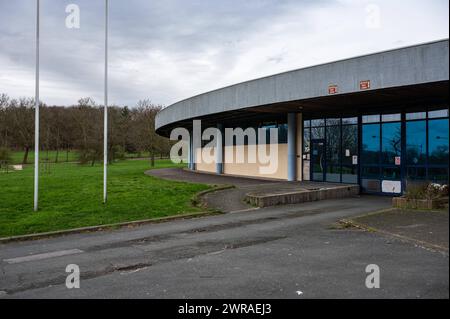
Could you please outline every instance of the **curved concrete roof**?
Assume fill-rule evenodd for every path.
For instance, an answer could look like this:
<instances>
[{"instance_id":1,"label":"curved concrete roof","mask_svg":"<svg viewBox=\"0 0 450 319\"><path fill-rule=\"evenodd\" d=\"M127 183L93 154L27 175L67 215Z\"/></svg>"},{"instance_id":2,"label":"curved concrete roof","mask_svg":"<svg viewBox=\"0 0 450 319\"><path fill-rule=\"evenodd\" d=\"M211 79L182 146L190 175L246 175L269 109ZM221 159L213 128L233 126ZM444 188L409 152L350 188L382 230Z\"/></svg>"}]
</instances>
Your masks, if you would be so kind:
<instances>
[{"instance_id":1,"label":"curved concrete roof","mask_svg":"<svg viewBox=\"0 0 450 319\"><path fill-rule=\"evenodd\" d=\"M244 109L252 107L307 99L329 95L328 90L329 85L338 85L339 91L337 95L360 92L359 81L366 80L371 80L371 90L383 89L449 80L449 39L422 44L348 59L305 68L249 81L216 90L186 99L169 106L160 112L156 118L156 129L159 130L176 122L198 118L209 115Z\"/></svg>"}]
</instances>

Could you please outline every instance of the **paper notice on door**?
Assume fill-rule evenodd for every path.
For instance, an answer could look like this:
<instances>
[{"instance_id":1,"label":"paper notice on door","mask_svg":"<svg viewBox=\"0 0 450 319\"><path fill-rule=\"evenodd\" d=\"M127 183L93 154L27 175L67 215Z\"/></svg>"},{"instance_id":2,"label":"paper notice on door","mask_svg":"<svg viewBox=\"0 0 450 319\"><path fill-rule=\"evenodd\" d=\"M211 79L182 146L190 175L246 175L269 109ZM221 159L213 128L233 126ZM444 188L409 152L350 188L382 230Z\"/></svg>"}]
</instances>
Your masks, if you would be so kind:
<instances>
[{"instance_id":1,"label":"paper notice on door","mask_svg":"<svg viewBox=\"0 0 450 319\"><path fill-rule=\"evenodd\" d=\"M401 193L401 182L399 181L395 181L383 180L382 183L382 192L385 193L394 193L398 194Z\"/></svg>"},{"instance_id":2,"label":"paper notice on door","mask_svg":"<svg viewBox=\"0 0 450 319\"><path fill-rule=\"evenodd\" d=\"M353 165L357 165L358 163L358 155L357 157L356 155L352 157L352 163Z\"/></svg>"},{"instance_id":3,"label":"paper notice on door","mask_svg":"<svg viewBox=\"0 0 450 319\"><path fill-rule=\"evenodd\" d=\"M350 157L351 153L350 155L350 150L348 149L346 149L345 154L346 157Z\"/></svg>"}]
</instances>

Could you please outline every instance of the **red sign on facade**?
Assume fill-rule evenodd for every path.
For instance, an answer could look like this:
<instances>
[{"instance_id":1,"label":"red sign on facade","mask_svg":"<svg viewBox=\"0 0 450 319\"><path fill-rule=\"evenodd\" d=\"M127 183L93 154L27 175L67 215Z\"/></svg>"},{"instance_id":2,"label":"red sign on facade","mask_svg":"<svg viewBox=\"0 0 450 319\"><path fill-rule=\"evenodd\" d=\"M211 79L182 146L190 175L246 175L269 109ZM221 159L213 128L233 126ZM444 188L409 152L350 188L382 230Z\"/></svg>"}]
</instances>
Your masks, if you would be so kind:
<instances>
[{"instance_id":1,"label":"red sign on facade","mask_svg":"<svg viewBox=\"0 0 450 319\"><path fill-rule=\"evenodd\" d=\"M371 80L363 80L365 81L360 81L360 90L366 90L370 89L371 86L370 81Z\"/></svg>"},{"instance_id":2,"label":"red sign on facade","mask_svg":"<svg viewBox=\"0 0 450 319\"><path fill-rule=\"evenodd\" d=\"M336 85L330 85L328 88L328 93L331 94L337 94L338 92L338 86Z\"/></svg>"},{"instance_id":3,"label":"red sign on facade","mask_svg":"<svg viewBox=\"0 0 450 319\"><path fill-rule=\"evenodd\" d=\"M396 158L395 156L395 165L401 165L401 157L397 156Z\"/></svg>"}]
</instances>

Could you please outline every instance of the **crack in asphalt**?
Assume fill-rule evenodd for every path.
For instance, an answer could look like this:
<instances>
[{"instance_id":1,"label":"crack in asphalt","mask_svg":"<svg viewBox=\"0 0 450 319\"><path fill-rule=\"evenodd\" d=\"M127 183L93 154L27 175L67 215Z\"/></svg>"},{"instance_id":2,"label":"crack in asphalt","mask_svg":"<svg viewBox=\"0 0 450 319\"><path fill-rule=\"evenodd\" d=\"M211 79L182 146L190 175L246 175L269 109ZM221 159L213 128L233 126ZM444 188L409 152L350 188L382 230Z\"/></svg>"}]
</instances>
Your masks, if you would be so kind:
<instances>
[{"instance_id":1,"label":"crack in asphalt","mask_svg":"<svg viewBox=\"0 0 450 319\"><path fill-rule=\"evenodd\" d=\"M309 216L323 213L329 209L328 207L318 209L298 210L293 211L277 216L273 216L239 221L202 227L195 228L185 231L177 231L159 235L154 235L130 240L93 246L83 249L87 252L91 252L114 248L118 248L136 245L140 245L150 243L156 243L172 239L177 239L177 235L188 235L202 233L209 233L246 226L266 223L269 222L287 219L292 219L305 216ZM348 205L340 205L333 208L337 210L342 210L350 208Z\"/></svg>"},{"instance_id":2,"label":"crack in asphalt","mask_svg":"<svg viewBox=\"0 0 450 319\"><path fill-rule=\"evenodd\" d=\"M269 237L259 237L246 240L241 239L224 241L205 241L196 243L192 245L181 245L173 247L155 250L146 252L147 254L143 261L129 264L110 264L102 269L98 270L81 271L80 275L80 280L87 280L111 274L117 272L130 272L150 267L154 265L182 259L187 259L209 254L216 251L221 250L237 249L250 246L261 244L286 238L285 236L273 236ZM55 277L40 281L24 283L25 279L22 275L19 275L19 284L13 288L8 288L2 287L1 290L6 292L7 296L24 291L48 287L64 284L66 279L67 275L59 275Z\"/></svg>"}]
</instances>

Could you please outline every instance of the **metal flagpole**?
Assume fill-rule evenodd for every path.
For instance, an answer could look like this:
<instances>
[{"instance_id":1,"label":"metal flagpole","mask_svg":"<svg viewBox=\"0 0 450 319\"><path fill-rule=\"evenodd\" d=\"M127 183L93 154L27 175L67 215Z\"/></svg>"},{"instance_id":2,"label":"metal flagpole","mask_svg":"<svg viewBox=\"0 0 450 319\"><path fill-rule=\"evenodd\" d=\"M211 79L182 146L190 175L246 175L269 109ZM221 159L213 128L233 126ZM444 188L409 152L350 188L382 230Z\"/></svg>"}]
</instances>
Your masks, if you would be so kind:
<instances>
[{"instance_id":1,"label":"metal flagpole","mask_svg":"<svg viewBox=\"0 0 450 319\"><path fill-rule=\"evenodd\" d=\"M108 155L108 148L107 150L108 142L108 83L108 0L105 0L105 77L104 82L105 80L104 87L104 179L103 184L104 182L103 193L103 202L106 203L107 201L107 177Z\"/></svg>"},{"instance_id":2,"label":"metal flagpole","mask_svg":"<svg viewBox=\"0 0 450 319\"><path fill-rule=\"evenodd\" d=\"M34 211L38 210L39 181L39 51L40 21L40 0L37 0L36 21L36 69L35 92L35 156L34 179Z\"/></svg>"}]
</instances>

